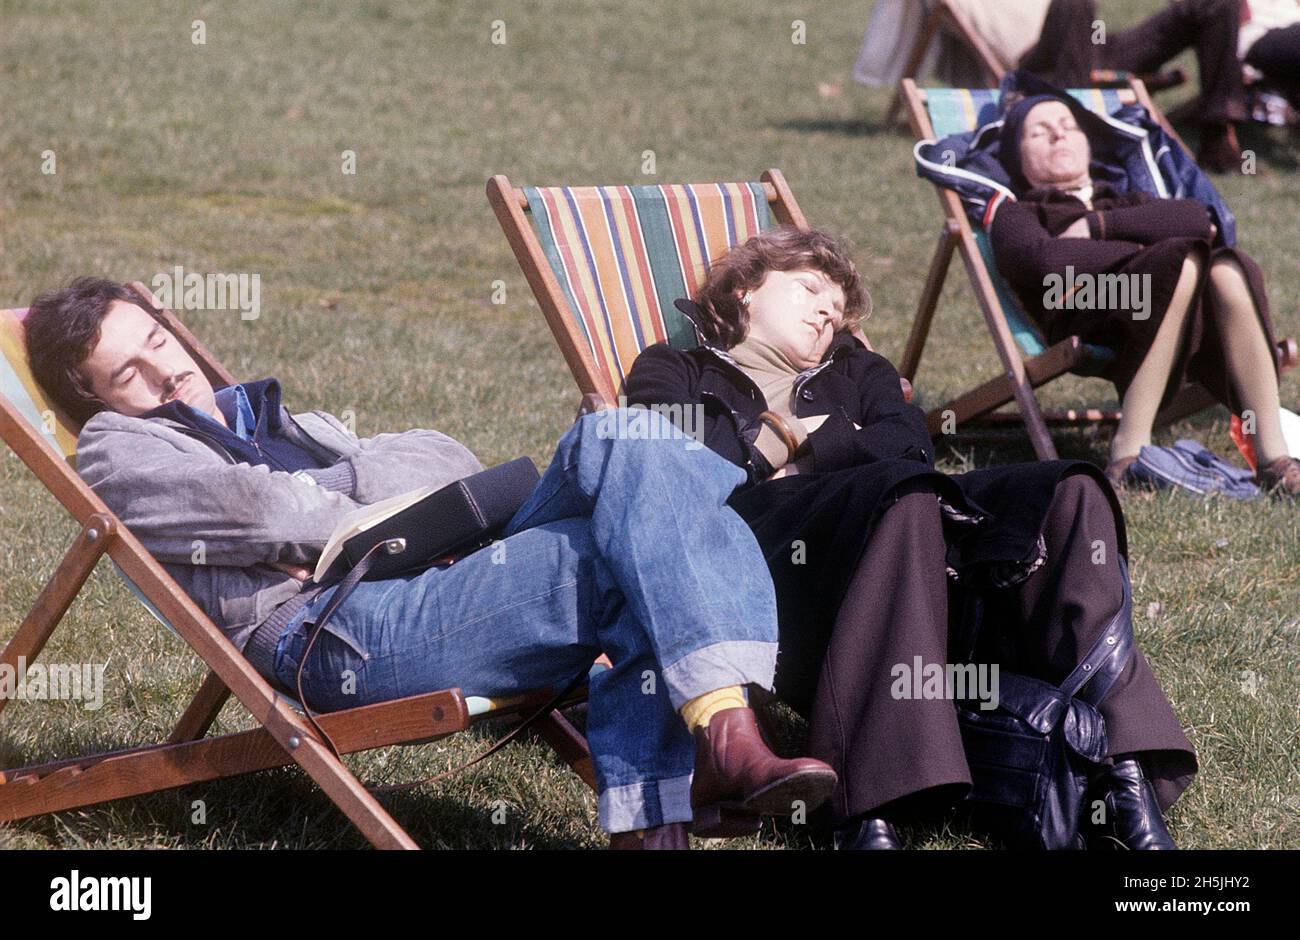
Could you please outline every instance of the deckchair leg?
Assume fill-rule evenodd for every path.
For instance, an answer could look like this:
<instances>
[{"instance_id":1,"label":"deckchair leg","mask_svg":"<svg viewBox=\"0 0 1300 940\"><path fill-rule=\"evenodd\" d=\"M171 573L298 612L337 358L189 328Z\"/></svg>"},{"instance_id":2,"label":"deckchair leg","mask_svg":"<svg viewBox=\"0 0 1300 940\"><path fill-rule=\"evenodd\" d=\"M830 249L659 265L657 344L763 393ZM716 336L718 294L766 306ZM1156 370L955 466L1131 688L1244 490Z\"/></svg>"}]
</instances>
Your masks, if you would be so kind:
<instances>
[{"instance_id":1,"label":"deckchair leg","mask_svg":"<svg viewBox=\"0 0 1300 940\"><path fill-rule=\"evenodd\" d=\"M1014 400L1020 408L1019 419L1024 421L1039 459L1056 459L1056 453L1048 432L1044 416L1033 393L1033 388L1052 380L1074 368L1084 357L1084 347L1079 337L1073 336L1061 341L1029 360L1015 362L1020 366L1023 382L1019 385L1011 368L1006 368L1003 374L930 411L926 417L928 429L932 435L940 434L945 417L950 417L960 429L963 424L972 423ZM1041 432L1041 438L1034 434L1035 421ZM1026 397L1032 410L1027 410Z\"/></svg>"},{"instance_id":2,"label":"deckchair leg","mask_svg":"<svg viewBox=\"0 0 1300 940\"><path fill-rule=\"evenodd\" d=\"M38 597L29 613L0 654L0 666L7 666L17 674L19 658L29 665L37 657L110 543L115 524L111 517L96 513L90 517L69 548L59 566ZM7 705L8 698L0 696L0 711Z\"/></svg>"},{"instance_id":3,"label":"deckchair leg","mask_svg":"<svg viewBox=\"0 0 1300 940\"><path fill-rule=\"evenodd\" d=\"M216 673L210 670L204 680L195 696L179 720L168 739L168 743L180 743L197 740L206 734L230 696L230 691Z\"/></svg>"},{"instance_id":4,"label":"deckchair leg","mask_svg":"<svg viewBox=\"0 0 1300 940\"><path fill-rule=\"evenodd\" d=\"M1037 458L1041 460L1057 459L1057 453L1033 390L1036 383L1031 377L1002 311L991 277L970 228L962 228L961 252L968 274L976 288L977 298L988 329L992 337L1003 367L1004 374L1023 419ZM943 196L951 205L946 215L953 222L962 210L952 191L944 191Z\"/></svg>"},{"instance_id":5,"label":"deckchair leg","mask_svg":"<svg viewBox=\"0 0 1300 940\"><path fill-rule=\"evenodd\" d=\"M586 740L558 709L552 709L549 713L538 720L534 726L537 732L592 790L596 790L596 779L590 751Z\"/></svg>"},{"instance_id":6,"label":"deckchair leg","mask_svg":"<svg viewBox=\"0 0 1300 940\"><path fill-rule=\"evenodd\" d=\"M899 374L910 382L914 379L946 276L954 250L960 238L960 227L955 221L948 219L940 236L938 245L929 270L916 315L899 369Z\"/></svg>"},{"instance_id":7,"label":"deckchair leg","mask_svg":"<svg viewBox=\"0 0 1300 940\"><path fill-rule=\"evenodd\" d=\"M1027 377L1008 374L1013 390L1035 453L1039 460L1056 460L1058 455L1032 387Z\"/></svg>"}]
</instances>

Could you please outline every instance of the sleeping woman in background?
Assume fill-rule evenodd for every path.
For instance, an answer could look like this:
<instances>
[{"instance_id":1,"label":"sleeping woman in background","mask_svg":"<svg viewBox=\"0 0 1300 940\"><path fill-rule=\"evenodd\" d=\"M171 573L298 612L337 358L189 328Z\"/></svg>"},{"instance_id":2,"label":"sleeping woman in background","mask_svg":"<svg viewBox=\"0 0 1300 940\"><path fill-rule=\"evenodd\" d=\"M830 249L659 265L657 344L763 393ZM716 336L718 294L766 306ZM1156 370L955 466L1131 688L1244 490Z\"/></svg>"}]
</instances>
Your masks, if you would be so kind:
<instances>
[{"instance_id":1,"label":"sleeping woman in background","mask_svg":"<svg viewBox=\"0 0 1300 940\"><path fill-rule=\"evenodd\" d=\"M1090 178L1091 148L1085 128L1101 129L1100 120L1067 95L1044 95L1026 97L1009 107L1000 132L999 155L1017 198L1000 206L989 232L997 263L1025 308L1053 344L1071 335L1117 350L1117 361L1108 376L1120 394L1122 415L1111 444L1107 475L1116 486L1125 483L1142 446L1150 444L1155 417L1188 382L1198 382L1235 414L1254 414L1257 483L1283 497L1300 497L1300 460L1289 456L1282 430L1275 344L1262 275L1254 261L1240 249L1215 245L1215 229L1205 205L1193 199L1159 199L1139 190L1121 194L1109 184ZM1129 281L1121 302L1063 303L1044 288L1054 278L1071 290L1078 281L1116 275Z\"/></svg>"},{"instance_id":2,"label":"sleeping woman in background","mask_svg":"<svg viewBox=\"0 0 1300 940\"><path fill-rule=\"evenodd\" d=\"M809 721L808 753L833 765L840 781L830 803L837 845L848 848L898 848L895 821L932 815L961 801L972 781L952 700L899 695L899 671L949 662L949 631L962 629L973 596L984 602L983 624L997 626L992 658L1001 668L1058 683L1071 672L1123 605L1126 540L1119 504L1097 468L1083 461L1046 461L946 475L934 470L932 445L919 409L904 401L895 369L854 335L871 304L852 262L826 233L784 228L755 236L714 263L694 300L677 304L695 323L702 345L686 352L661 344L645 349L627 376L627 396L631 404L702 406L704 443L749 472L729 502L756 532L776 584L780 621L776 692ZM1141 653L1136 650L1099 708L1109 732L1108 762L1095 777L1089 798L1107 801L1107 824L1087 831L1088 839L1139 848L1173 848L1162 816L1197 772L1193 750Z\"/></svg>"}]
</instances>

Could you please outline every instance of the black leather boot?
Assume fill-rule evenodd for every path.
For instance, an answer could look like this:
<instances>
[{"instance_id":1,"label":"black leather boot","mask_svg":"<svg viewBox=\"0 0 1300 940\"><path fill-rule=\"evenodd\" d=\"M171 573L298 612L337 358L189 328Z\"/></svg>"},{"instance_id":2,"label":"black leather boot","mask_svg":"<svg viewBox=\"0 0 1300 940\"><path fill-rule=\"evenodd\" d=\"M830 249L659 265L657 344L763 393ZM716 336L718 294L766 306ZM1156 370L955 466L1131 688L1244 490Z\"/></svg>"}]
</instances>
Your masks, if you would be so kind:
<instances>
[{"instance_id":1,"label":"black leather boot","mask_svg":"<svg viewBox=\"0 0 1300 940\"><path fill-rule=\"evenodd\" d=\"M872 850L897 850L903 847L893 826L888 820L881 818L857 819L847 827L835 830L835 849L851 851Z\"/></svg>"},{"instance_id":2,"label":"black leather boot","mask_svg":"<svg viewBox=\"0 0 1300 940\"><path fill-rule=\"evenodd\" d=\"M1117 761L1094 781L1089 793L1089 803L1084 812L1083 829L1089 849L1173 850L1177 849L1166 827L1153 789L1136 760L1130 758ZM1103 800L1105 809L1105 821L1100 824L1093 823L1091 805L1093 800Z\"/></svg>"}]
</instances>

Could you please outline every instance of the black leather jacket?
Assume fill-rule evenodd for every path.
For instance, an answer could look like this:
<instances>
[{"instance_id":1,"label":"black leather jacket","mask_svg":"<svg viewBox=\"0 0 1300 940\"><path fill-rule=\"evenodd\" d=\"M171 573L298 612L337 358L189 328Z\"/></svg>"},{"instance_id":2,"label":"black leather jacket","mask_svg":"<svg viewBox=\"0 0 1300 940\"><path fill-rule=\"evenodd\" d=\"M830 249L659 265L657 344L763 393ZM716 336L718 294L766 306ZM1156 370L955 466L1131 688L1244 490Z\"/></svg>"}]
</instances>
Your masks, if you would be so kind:
<instances>
[{"instance_id":1,"label":"black leather jacket","mask_svg":"<svg viewBox=\"0 0 1300 940\"><path fill-rule=\"evenodd\" d=\"M796 416L830 415L808 438L814 471L832 471L887 458L913 459L933 467L933 447L920 409L904 401L898 374L887 359L871 351L849 333L837 334L820 364L800 374L795 383ZM661 343L644 349L626 378L625 394L629 405L703 405L703 444L747 470L750 484L765 480L774 470L754 444L762 425L758 417L769 406L758 387L723 349L705 344L684 352Z\"/></svg>"}]
</instances>

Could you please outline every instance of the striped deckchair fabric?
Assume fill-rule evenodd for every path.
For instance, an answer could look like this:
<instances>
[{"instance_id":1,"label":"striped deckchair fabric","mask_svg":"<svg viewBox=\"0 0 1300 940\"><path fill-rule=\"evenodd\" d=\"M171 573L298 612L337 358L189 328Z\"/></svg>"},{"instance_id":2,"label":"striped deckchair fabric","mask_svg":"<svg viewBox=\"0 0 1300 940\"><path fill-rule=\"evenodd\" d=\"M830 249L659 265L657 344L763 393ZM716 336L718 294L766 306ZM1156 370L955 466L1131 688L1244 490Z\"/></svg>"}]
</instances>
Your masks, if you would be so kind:
<instances>
[{"instance_id":1,"label":"striped deckchair fabric","mask_svg":"<svg viewBox=\"0 0 1300 940\"><path fill-rule=\"evenodd\" d=\"M0 310L0 395L10 402L28 423L39 432L49 445L71 463L75 456L77 432L65 413L45 396L37 384L31 372L25 350L23 322L27 313L26 309Z\"/></svg>"},{"instance_id":2,"label":"striped deckchair fabric","mask_svg":"<svg viewBox=\"0 0 1300 940\"><path fill-rule=\"evenodd\" d=\"M971 131L997 118L1000 95L999 89L975 89L934 88L926 90L926 107L937 139ZM986 230L976 227L974 231L975 239L988 269L1016 343L1028 358L1046 352L1047 344L1040 330L1024 311L1017 298L997 271L990 242ZM1094 113L1109 115L1118 110L1124 103L1119 90L1111 88L1086 88L1068 90L1073 97ZM1084 344L1095 369L1100 370L1115 359L1115 352L1110 348L1093 344Z\"/></svg>"},{"instance_id":3,"label":"striped deckchair fabric","mask_svg":"<svg viewBox=\"0 0 1300 940\"><path fill-rule=\"evenodd\" d=\"M697 342L692 324L672 305L676 299L691 297L706 275L711 263L732 247L774 224L762 182L702 184L524 188L534 228L546 257L562 289L572 317L586 341L598 371L618 390L638 353L647 346L664 340L679 348L692 348Z\"/></svg>"}]
</instances>

